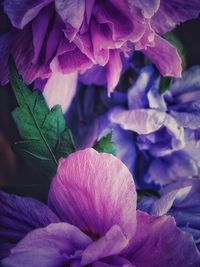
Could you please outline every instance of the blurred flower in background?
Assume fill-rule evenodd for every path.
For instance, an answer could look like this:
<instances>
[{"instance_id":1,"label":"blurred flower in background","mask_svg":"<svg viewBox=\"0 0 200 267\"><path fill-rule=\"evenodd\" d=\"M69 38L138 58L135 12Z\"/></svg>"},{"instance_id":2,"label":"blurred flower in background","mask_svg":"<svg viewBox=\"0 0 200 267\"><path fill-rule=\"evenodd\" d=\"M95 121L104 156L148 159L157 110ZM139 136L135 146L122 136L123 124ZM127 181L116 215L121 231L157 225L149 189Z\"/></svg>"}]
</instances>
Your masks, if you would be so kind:
<instances>
[{"instance_id":1,"label":"blurred flower in background","mask_svg":"<svg viewBox=\"0 0 200 267\"><path fill-rule=\"evenodd\" d=\"M172 216L175 218L177 226L183 230L193 235L193 237L198 248L200 249L200 221L199 217L200 213L200 209L199 205L200 201L200 196L199 192L200 188L200 181L199 177L197 178L187 179L183 179L180 181L172 183L163 188L159 191L160 197L152 196L144 197L138 201L138 208L147 212L150 214L160 216L167 214Z\"/></svg>"},{"instance_id":2,"label":"blurred flower in background","mask_svg":"<svg viewBox=\"0 0 200 267\"><path fill-rule=\"evenodd\" d=\"M67 116L71 128L75 137L77 147L81 148L93 145L96 140L110 131L112 131L114 141L118 148L117 156L123 160L136 177L136 181L144 181L148 184L164 185L177 180L194 177L199 175L199 132L200 128L199 119L199 111L200 66L195 66L184 72L182 79L176 79L169 85L169 89L163 93L160 92L161 78L155 68L149 65L141 69L136 80L127 92L121 92L117 89L110 99L106 96L106 91L101 88L88 87L84 89L80 88Z\"/></svg>"}]
</instances>

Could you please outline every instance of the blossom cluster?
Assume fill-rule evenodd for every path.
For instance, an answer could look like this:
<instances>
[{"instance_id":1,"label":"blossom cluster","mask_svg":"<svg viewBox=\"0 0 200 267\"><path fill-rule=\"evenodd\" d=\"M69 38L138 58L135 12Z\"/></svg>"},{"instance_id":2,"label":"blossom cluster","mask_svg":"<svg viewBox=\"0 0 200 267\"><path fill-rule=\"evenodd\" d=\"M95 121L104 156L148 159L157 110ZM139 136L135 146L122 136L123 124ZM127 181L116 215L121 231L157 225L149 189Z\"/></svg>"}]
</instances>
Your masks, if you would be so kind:
<instances>
[{"instance_id":1,"label":"blossom cluster","mask_svg":"<svg viewBox=\"0 0 200 267\"><path fill-rule=\"evenodd\" d=\"M197 17L200 13L200 0L194 0L109 0L105 1L97 0L35 0L2 0L0 9L0 67L0 85L11 83L19 105L12 114L22 139L17 144L24 154L24 163L44 172L48 173L48 188L47 201L42 202L35 198L25 195L21 196L0 189L0 267L58 267L65 266L76 267L83 266L106 267L122 266L143 267L179 267L200 266L200 74L200 65L190 67L182 72L181 58L176 47L170 43L164 35L181 23ZM50 155L56 167L55 173L51 164ZM29 115L33 117L33 123L26 120ZM30 85L34 93L29 92L26 85ZM168 83L163 90L163 81ZM18 71L24 81L19 80ZM63 111L65 120L60 115ZM44 153L46 147L49 153Z\"/></svg>"}]
</instances>

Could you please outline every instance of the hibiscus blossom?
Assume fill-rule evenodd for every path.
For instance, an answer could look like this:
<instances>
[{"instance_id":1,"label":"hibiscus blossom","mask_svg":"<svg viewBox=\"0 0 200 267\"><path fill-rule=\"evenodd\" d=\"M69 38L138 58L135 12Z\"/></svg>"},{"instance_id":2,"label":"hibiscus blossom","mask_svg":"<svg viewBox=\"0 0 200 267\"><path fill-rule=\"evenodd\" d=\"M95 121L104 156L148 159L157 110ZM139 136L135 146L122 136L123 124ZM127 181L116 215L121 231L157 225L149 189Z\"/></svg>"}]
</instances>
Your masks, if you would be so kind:
<instances>
[{"instance_id":1,"label":"hibiscus blossom","mask_svg":"<svg viewBox=\"0 0 200 267\"><path fill-rule=\"evenodd\" d=\"M53 179L50 189L47 206L33 199L26 199L1 192L0 213L1 256L6 257L2 261L3 267L20 266L38 267L74 266L140 266L159 267L172 266L200 266L200 256L190 235L180 231L176 226L172 217L164 216L151 216L146 213L136 210L136 193L134 183L131 175L127 168L120 160L109 154L100 154L92 149L86 149L72 154L67 158L60 161L56 176Z\"/></svg>"},{"instance_id":2,"label":"hibiscus blossom","mask_svg":"<svg viewBox=\"0 0 200 267\"><path fill-rule=\"evenodd\" d=\"M76 87L75 78L78 72L86 74L89 83L91 79L95 81L94 74L101 77L101 83L107 81L108 92L111 93L118 82L122 68L122 58L128 56L130 52L137 50L142 51L150 60L156 64L162 75L174 76L179 77L181 74L181 63L180 58L176 50L173 46L160 36L173 28L181 22L198 16L200 9L200 2L197 0L185 1L175 0L171 1L159 0L148 1L138 0L131 1L127 0L109 1L92 0L84 1L77 0L73 1L53 0L38 1L18 0L3 0L4 10L13 26L10 32L3 34L0 38L0 48L3 52L0 56L0 63L5 66L0 73L0 80L4 83L8 82L7 75L7 58L9 53L13 53L18 68L26 83L31 83L37 81L36 86L43 87L48 78L53 80L57 87L61 86L63 91L69 91L69 86L66 80L66 74L73 73L69 80L73 79L73 84L71 84L71 89ZM46 83L46 99L51 93L49 87L52 88L52 81ZM66 89L63 83L58 82L65 78Z\"/></svg>"}]
</instances>

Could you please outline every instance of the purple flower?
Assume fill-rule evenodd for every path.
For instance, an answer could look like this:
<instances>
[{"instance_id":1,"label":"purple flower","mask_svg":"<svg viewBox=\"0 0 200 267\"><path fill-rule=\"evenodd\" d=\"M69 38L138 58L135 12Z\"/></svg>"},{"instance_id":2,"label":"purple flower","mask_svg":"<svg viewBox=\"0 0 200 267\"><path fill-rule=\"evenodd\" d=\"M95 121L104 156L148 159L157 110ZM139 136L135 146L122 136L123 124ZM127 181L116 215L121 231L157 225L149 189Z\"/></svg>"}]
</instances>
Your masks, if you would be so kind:
<instances>
[{"instance_id":1,"label":"purple flower","mask_svg":"<svg viewBox=\"0 0 200 267\"><path fill-rule=\"evenodd\" d=\"M194 177L199 174L199 145L199 134L200 125L199 121L200 109L199 105L200 101L198 90L200 85L199 80L199 76L200 70L199 66L193 67L184 73L182 79L178 79L173 82L167 92L161 95L159 92L159 85L160 77L158 77L152 67L148 66L143 69L137 81L130 89L128 93L128 108L116 108L110 112L110 122L119 125L125 130L133 131L137 133L136 142L140 151L146 153L150 163L149 168L145 176L148 181L153 181L158 184L162 185L184 178Z\"/></svg>"},{"instance_id":2,"label":"purple flower","mask_svg":"<svg viewBox=\"0 0 200 267\"><path fill-rule=\"evenodd\" d=\"M200 145L200 122L199 118L200 112L200 96L199 92L200 84L200 66L195 66L184 72L182 78L173 81L168 91L161 95L159 89L160 77L155 69L151 66L145 66L140 72L137 79L129 89L128 93L120 91L120 85L110 98L107 97L105 89L92 87L80 88L71 106L67 117L71 129L75 138L76 146L82 148L93 146L94 141L112 130L113 140L117 146L117 155L127 166L133 174L136 183L138 187L147 187L155 185L164 185L174 181L197 176L200 171L199 151Z\"/></svg>"},{"instance_id":3,"label":"purple flower","mask_svg":"<svg viewBox=\"0 0 200 267\"><path fill-rule=\"evenodd\" d=\"M199 178L193 179L185 179L168 185L160 190L160 197L143 197L141 201L138 204L138 208L147 212L153 215L162 216L166 214L174 217L176 221L177 226L178 226L183 230L192 234L196 244L200 250L200 222L199 217L200 209L199 205L200 201L200 197L199 193L200 187L200 182Z\"/></svg>"},{"instance_id":4,"label":"purple flower","mask_svg":"<svg viewBox=\"0 0 200 267\"><path fill-rule=\"evenodd\" d=\"M0 79L2 83L7 83L7 59L9 52L14 56L17 66L26 83L38 82L36 84L41 86L41 78L44 84L48 78L55 80L54 74L59 82L64 76L58 76L57 73L66 74L73 73L77 76L77 71L86 75L88 80L99 78L94 76L102 75L105 77L103 81L107 81L108 92L111 93L118 82L122 67L122 58L128 56L130 51L141 50L150 60L156 64L162 75L174 76L179 77L181 74L181 63L176 48L159 36L172 29L178 24L184 21L198 16L200 9L200 2L197 0L186 1L174 0L167 3L163 0L143 1L103 1L97 0L80 1L47 0L43 1L39 0L32 2L27 0L23 1L19 0L3 0L4 10L13 26L11 30L0 37L0 48L3 52L0 56L0 63L5 66L0 73ZM51 83L46 86L52 88ZM90 71L88 75L87 70Z\"/></svg>"},{"instance_id":5,"label":"purple flower","mask_svg":"<svg viewBox=\"0 0 200 267\"><path fill-rule=\"evenodd\" d=\"M72 154L66 159L60 161L57 173L52 182L49 194L48 206L32 199L26 199L1 192L0 211L0 229L1 255L12 248L7 257L2 260L2 265L6 267L29 266L33 267L40 266L44 267L69 266L148 266L173 266L198 266L200 262L200 256L190 235L180 231L176 228L173 218L166 216L151 216L140 211L136 211L136 193L132 177L125 165L118 159L108 154L100 154L91 148Z\"/></svg>"}]
</instances>

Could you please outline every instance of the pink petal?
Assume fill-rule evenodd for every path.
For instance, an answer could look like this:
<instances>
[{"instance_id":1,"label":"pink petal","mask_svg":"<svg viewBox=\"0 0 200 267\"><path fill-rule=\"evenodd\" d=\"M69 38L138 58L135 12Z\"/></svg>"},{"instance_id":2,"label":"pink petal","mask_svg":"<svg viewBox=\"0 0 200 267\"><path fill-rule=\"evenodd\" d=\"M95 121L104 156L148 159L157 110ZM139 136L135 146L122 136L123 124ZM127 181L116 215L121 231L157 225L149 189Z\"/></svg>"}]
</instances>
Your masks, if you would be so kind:
<instances>
[{"instance_id":1,"label":"pink petal","mask_svg":"<svg viewBox=\"0 0 200 267\"><path fill-rule=\"evenodd\" d=\"M63 113L65 113L68 109L76 92L77 86L77 72L74 72L70 74L64 74L57 72L56 73L52 73L51 77L48 80L44 88L43 93L44 96L49 107L50 108L51 108L57 104L61 105Z\"/></svg>"},{"instance_id":2,"label":"pink petal","mask_svg":"<svg viewBox=\"0 0 200 267\"><path fill-rule=\"evenodd\" d=\"M151 216L145 213L138 211L137 214L137 218L138 222L137 231L130 249L131 261L135 266L146 267L148 262L148 267L154 267L159 266L165 267L196 266L200 266L200 255L195 245L191 235L181 231L176 227L174 219L169 216L156 217L158 216Z\"/></svg>"},{"instance_id":3,"label":"pink petal","mask_svg":"<svg viewBox=\"0 0 200 267\"><path fill-rule=\"evenodd\" d=\"M136 202L136 197L135 188L132 176L125 165L121 161L110 154L101 153L101 154L92 149L86 149L72 154L67 158L60 161L57 173L52 182L49 195L49 204L62 220L70 223L79 227L82 231L97 237L102 236L114 225L119 225L124 235L129 239L134 235L136 224L135 216Z\"/></svg>"},{"instance_id":4,"label":"pink petal","mask_svg":"<svg viewBox=\"0 0 200 267\"><path fill-rule=\"evenodd\" d=\"M150 46L145 50L141 50L156 66L159 70L162 75L164 76L168 76L181 77L181 73L182 69L181 64L181 59L175 47L168 42L157 35L155 35L155 45L151 47Z\"/></svg>"}]
</instances>

